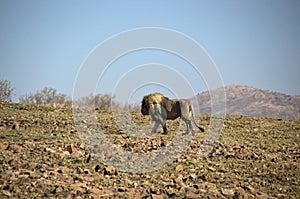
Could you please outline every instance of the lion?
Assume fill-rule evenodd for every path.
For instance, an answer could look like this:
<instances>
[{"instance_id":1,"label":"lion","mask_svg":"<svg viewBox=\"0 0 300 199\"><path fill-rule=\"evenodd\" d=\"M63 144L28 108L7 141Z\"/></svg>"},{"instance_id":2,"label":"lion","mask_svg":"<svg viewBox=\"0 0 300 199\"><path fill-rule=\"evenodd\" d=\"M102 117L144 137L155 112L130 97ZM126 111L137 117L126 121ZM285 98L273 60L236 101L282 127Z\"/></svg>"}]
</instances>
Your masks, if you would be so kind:
<instances>
[{"instance_id":1,"label":"lion","mask_svg":"<svg viewBox=\"0 0 300 199\"><path fill-rule=\"evenodd\" d=\"M192 106L190 101L186 99L170 99L166 97L159 93L153 93L155 94L150 94L143 97L142 101L141 112L144 115L150 115L151 120L155 123L151 133L155 133L160 124L163 128L163 133L167 135L168 131L166 125L166 120L173 120L179 117L186 123L187 129L185 134L188 134L191 130L194 136L195 132L193 128L193 123L201 132L205 132L203 128L198 126L195 121Z\"/></svg>"}]
</instances>

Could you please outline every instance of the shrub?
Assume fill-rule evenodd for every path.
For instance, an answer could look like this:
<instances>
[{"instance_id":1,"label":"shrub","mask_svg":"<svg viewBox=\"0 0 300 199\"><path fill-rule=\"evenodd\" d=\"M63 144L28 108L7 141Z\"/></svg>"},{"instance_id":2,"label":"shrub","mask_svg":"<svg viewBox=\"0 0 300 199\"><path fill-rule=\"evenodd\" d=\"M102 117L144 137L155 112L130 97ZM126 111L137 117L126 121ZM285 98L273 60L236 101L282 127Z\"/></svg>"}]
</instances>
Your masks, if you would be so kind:
<instances>
[{"instance_id":1,"label":"shrub","mask_svg":"<svg viewBox=\"0 0 300 199\"><path fill-rule=\"evenodd\" d=\"M52 88L45 87L44 89L33 94L27 94L20 96L19 101L22 103L35 104L39 105L40 104L47 104L51 103L58 104L65 104L68 102L67 97L67 95L58 93L56 89Z\"/></svg>"},{"instance_id":2,"label":"shrub","mask_svg":"<svg viewBox=\"0 0 300 199\"><path fill-rule=\"evenodd\" d=\"M0 101L10 101L11 99L12 94L13 92L13 88L11 86L10 82L7 80L0 80Z\"/></svg>"}]
</instances>

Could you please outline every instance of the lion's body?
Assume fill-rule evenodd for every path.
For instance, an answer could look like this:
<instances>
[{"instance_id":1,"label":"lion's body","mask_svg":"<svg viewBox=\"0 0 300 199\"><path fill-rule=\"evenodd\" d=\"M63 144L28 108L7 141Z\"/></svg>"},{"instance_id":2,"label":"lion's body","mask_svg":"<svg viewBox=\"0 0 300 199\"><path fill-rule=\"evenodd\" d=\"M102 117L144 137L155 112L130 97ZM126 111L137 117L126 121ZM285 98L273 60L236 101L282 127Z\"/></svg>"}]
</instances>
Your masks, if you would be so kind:
<instances>
[{"instance_id":1,"label":"lion's body","mask_svg":"<svg viewBox=\"0 0 300 199\"><path fill-rule=\"evenodd\" d=\"M170 99L158 93L154 93L156 94L151 94L144 97L142 101L142 106L141 111L143 115L150 115L151 119L154 123L154 127L152 133L156 131L159 125L162 125L165 134L167 133L166 120L173 120L179 117L186 123L187 127L187 133L191 130L194 134L193 124L199 128L203 133L204 129L196 125L196 123L194 119L192 106L189 100L185 99Z\"/></svg>"},{"instance_id":2,"label":"lion's body","mask_svg":"<svg viewBox=\"0 0 300 199\"><path fill-rule=\"evenodd\" d=\"M166 110L167 114L167 118L165 119L170 120L168 119L172 120L176 119L181 116L180 104L178 103L181 103L177 101L173 101L172 106L171 111Z\"/></svg>"}]
</instances>

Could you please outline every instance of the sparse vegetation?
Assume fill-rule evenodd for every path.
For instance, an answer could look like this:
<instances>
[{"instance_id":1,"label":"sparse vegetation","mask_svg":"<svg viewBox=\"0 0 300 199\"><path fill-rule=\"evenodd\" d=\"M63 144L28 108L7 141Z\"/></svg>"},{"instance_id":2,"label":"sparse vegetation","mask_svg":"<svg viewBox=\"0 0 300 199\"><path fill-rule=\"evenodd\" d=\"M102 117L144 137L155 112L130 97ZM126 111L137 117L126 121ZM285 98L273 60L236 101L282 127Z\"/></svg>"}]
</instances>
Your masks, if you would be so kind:
<instances>
[{"instance_id":1,"label":"sparse vegetation","mask_svg":"<svg viewBox=\"0 0 300 199\"><path fill-rule=\"evenodd\" d=\"M37 93L31 94L27 94L20 96L19 100L21 103L32 104L40 105L41 104L51 104L51 103L55 104L59 104L61 105L66 104L70 104L70 102L68 99L67 95L56 92L58 91L54 88L50 88L46 87L40 91L35 92Z\"/></svg>"},{"instance_id":2,"label":"sparse vegetation","mask_svg":"<svg viewBox=\"0 0 300 199\"><path fill-rule=\"evenodd\" d=\"M187 151L182 154L174 163L159 170L148 173L127 173L103 164L89 154L79 137L73 121L71 108L62 107L56 108L50 106L22 104L2 102L0 106L0 198L74 198L78 197L87 198L214 198L300 198L299 162L300 158L300 120L283 120L256 118L240 116L227 116L222 135L211 153L203 159L199 158L197 154L206 133L198 133ZM97 115L100 125L106 132L106 136L116 145L130 152L143 153L153 150L157 150L169 145L178 124L177 120L168 123L170 131L168 135L156 134L150 137L140 138L132 137L117 126L112 114L108 112L98 110ZM149 118L145 118L139 113L131 112L134 122L141 124L147 123ZM204 128L208 130L210 115L204 114L199 122Z\"/></svg>"},{"instance_id":3,"label":"sparse vegetation","mask_svg":"<svg viewBox=\"0 0 300 199\"><path fill-rule=\"evenodd\" d=\"M137 104L122 104L119 102L114 101L115 96L113 96L109 94L98 94L96 95L92 95L81 98L78 103L80 104L81 103L85 105L94 105L97 110L105 111L109 112L113 110L111 109L118 110L125 110L138 111L140 108L141 107Z\"/></svg>"},{"instance_id":4,"label":"sparse vegetation","mask_svg":"<svg viewBox=\"0 0 300 199\"><path fill-rule=\"evenodd\" d=\"M10 101L12 96L13 90L12 86L11 88L11 83L7 80L0 80L0 101Z\"/></svg>"}]
</instances>

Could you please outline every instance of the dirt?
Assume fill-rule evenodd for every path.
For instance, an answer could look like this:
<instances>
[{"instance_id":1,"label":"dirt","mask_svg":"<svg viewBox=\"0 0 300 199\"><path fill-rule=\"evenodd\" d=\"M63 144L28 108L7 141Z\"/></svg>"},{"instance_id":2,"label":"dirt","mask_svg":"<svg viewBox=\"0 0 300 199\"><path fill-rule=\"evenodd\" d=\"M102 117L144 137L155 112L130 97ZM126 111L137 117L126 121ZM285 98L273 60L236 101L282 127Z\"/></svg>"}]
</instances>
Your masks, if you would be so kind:
<instances>
[{"instance_id":1,"label":"dirt","mask_svg":"<svg viewBox=\"0 0 300 199\"><path fill-rule=\"evenodd\" d=\"M110 165L104 165L90 152L80 138L72 117L72 110L64 107L39 106L9 103L0 103L0 198L39 198L43 197L54 198L300 198L300 135L300 120L281 120L267 119L238 116L227 116L221 136L208 156L201 158L197 155L206 134L198 132L186 151L184 152L170 164L151 172L139 173L122 171ZM180 121L168 122L169 134L165 135L159 133L148 138L131 137L116 124L111 113L98 111L97 116L101 127L106 130L106 135L111 142L127 151L137 153L144 153L155 150L159 150L170 145ZM150 120L137 113L132 113L133 120L139 124L147 124ZM210 115L201 115L199 122L205 129L209 128Z\"/></svg>"}]
</instances>

